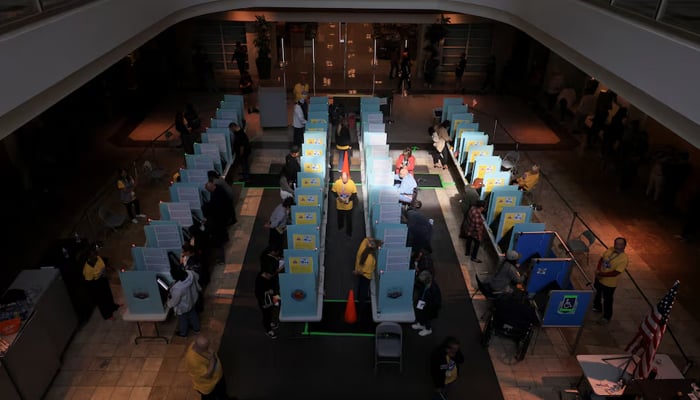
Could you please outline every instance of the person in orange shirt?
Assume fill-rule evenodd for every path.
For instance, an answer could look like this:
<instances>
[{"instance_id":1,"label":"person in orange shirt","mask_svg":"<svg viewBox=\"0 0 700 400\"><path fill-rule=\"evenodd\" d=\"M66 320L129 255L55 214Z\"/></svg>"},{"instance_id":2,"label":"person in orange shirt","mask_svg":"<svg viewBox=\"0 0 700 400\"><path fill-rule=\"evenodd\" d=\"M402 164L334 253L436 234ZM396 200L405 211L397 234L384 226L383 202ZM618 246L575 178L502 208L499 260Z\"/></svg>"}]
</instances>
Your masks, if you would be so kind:
<instances>
[{"instance_id":1,"label":"person in orange shirt","mask_svg":"<svg viewBox=\"0 0 700 400\"><path fill-rule=\"evenodd\" d=\"M185 357L185 361L188 372L192 379L194 389L200 393L202 400L236 399L228 396L226 385L220 360L216 352L210 350L210 344L208 339L200 334L188 348Z\"/></svg>"},{"instance_id":2,"label":"person in orange shirt","mask_svg":"<svg viewBox=\"0 0 700 400\"><path fill-rule=\"evenodd\" d=\"M399 172L402 167L406 167L409 173L412 175L414 174L415 162L415 158L412 154L412 149L408 147L398 156L395 166L395 174L399 174Z\"/></svg>"},{"instance_id":3,"label":"person in orange shirt","mask_svg":"<svg viewBox=\"0 0 700 400\"><path fill-rule=\"evenodd\" d=\"M603 253L596 269L594 287L596 290L593 307L593 312L603 312L603 316L597 323L604 325L610 322L613 312L613 297L620 274L627 268L629 260L627 255L624 251L627 243L626 239L622 237L617 237L614 242L614 247L608 249Z\"/></svg>"}]
</instances>

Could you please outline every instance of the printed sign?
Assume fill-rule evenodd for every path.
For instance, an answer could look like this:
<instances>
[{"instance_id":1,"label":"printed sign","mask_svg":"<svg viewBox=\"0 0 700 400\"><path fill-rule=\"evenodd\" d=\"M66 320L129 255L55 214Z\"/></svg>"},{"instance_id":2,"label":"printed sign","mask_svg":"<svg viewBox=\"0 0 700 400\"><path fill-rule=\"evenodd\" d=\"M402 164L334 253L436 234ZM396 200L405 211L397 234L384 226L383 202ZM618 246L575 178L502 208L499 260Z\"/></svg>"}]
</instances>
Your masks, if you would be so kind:
<instances>
[{"instance_id":1,"label":"printed sign","mask_svg":"<svg viewBox=\"0 0 700 400\"><path fill-rule=\"evenodd\" d=\"M522 223L526 221L527 215L525 212L509 212L504 215L505 220L504 221L502 232L507 232L516 224Z\"/></svg>"},{"instance_id":2,"label":"printed sign","mask_svg":"<svg viewBox=\"0 0 700 400\"><path fill-rule=\"evenodd\" d=\"M289 257L287 261L290 269L290 273L313 273L313 258L311 257L297 256L299 257Z\"/></svg>"},{"instance_id":3,"label":"printed sign","mask_svg":"<svg viewBox=\"0 0 700 400\"><path fill-rule=\"evenodd\" d=\"M298 212L296 213L295 214L295 224L300 225L316 225L318 224L317 217L317 213L311 212Z\"/></svg>"},{"instance_id":4,"label":"printed sign","mask_svg":"<svg viewBox=\"0 0 700 400\"><path fill-rule=\"evenodd\" d=\"M320 187L321 185L321 179L316 177L310 177L308 178L302 178L301 181L301 186L304 187Z\"/></svg>"},{"instance_id":5,"label":"printed sign","mask_svg":"<svg viewBox=\"0 0 700 400\"><path fill-rule=\"evenodd\" d=\"M303 206L318 206L319 204L319 196L317 195L298 195L297 198L298 205Z\"/></svg>"},{"instance_id":6,"label":"printed sign","mask_svg":"<svg viewBox=\"0 0 700 400\"><path fill-rule=\"evenodd\" d=\"M322 173L323 171L323 165L320 163L307 162L303 164L303 172L312 173Z\"/></svg>"},{"instance_id":7,"label":"printed sign","mask_svg":"<svg viewBox=\"0 0 700 400\"><path fill-rule=\"evenodd\" d=\"M495 209L494 215L500 215L501 212L504 207L516 206L517 198L516 196L500 196L496 198Z\"/></svg>"},{"instance_id":8,"label":"printed sign","mask_svg":"<svg viewBox=\"0 0 700 400\"><path fill-rule=\"evenodd\" d=\"M298 249L313 250L317 248L315 241L315 235L305 234L294 234L293 237L294 249Z\"/></svg>"}]
</instances>

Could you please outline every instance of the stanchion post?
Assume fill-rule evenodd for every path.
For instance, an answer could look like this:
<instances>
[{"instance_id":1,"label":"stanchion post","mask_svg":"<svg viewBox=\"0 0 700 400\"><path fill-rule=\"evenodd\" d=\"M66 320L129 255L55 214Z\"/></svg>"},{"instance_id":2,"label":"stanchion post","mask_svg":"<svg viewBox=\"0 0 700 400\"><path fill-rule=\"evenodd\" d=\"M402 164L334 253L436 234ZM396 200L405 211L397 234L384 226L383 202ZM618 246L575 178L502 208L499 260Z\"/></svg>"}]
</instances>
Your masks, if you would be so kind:
<instances>
[{"instance_id":1,"label":"stanchion post","mask_svg":"<svg viewBox=\"0 0 700 400\"><path fill-rule=\"evenodd\" d=\"M493 133L493 137L491 138L491 142L494 143L495 143L496 137L497 128L498 124L498 119L496 118L494 118L494 124Z\"/></svg>"},{"instance_id":2,"label":"stanchion post","mask_svg":"<svg viewBox=\"0 0 700 400\"><path fill-rule=\"evenodd\" d=\"M570 239L573 228L575 221L578 217L577 211L576 213L574 210L573 214L572 219L569 230L567 236L567 241Z\"/></svg>"}]
</instances>

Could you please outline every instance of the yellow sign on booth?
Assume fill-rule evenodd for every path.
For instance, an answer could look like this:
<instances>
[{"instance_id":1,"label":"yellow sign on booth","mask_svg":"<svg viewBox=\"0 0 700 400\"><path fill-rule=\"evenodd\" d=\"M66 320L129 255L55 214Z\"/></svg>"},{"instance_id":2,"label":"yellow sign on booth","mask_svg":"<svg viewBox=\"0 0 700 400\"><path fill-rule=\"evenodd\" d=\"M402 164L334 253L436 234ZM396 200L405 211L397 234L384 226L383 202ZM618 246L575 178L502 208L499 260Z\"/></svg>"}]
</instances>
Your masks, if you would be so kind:
<instances>
[{"instance_id":1,"label":"yellow sign on booth","mask_svg":"<svg viewBox=\"0 0 700 400\"><path fill-rule=\"evenodd\" d=\"M306 162L308 163L304 163L303 170L303 172L316 173L321 173L323 170L323 165L320 163L316 163Z\"/></svg>"},{"instance_id":2,"label":"yellow sign on booth","mask_svg":"<svg viewBox=\"0 0 700 400\"><path fill-rule=\"evenodd\" d=\"M288 272L292 273L305 274L313 273L313 257L289 257L288 260L290 271Z\"/></svg>"},{"instance_id":3,"label":"yellow sign on booth","mask_svg":"<svg viewBox=\"0 0 700 400\"><path fill-rule=\"evenodd\" d=\"M303 250L313 250L317 248L315 241L315 236L307 234L293 234L293 241L294 249Z\"/></svg>"},{"instance_id":4,"label":"yellow sign on booth","mask_svg":"<svg viewBox=\"0 0 700 400\"><path fill-rule=\"evenodd\" d=\"M308 149L304 151L304 156L322 156L324 155L324 151L320 149Z\"/></svg>"},{"instance_id":5,"label":"yellow sign on booth","mask_svg":"<svg viewBox=\"0 0 700 400\"><path fill-rule=\"evenodd\" d=\"M302 178L301 182L301 186L304 187L320 187L321 185L321 179L316 177L311 177L309 178Z\"/></svg>"},{"instance_id":6,"label":"yellow sign on booth","mask_svg":"<svg viewBox=\"0 0 700 400\"><path fill-rule=\"evenodd\" d=\"M298 205L303 206L319 206L319 196L317 195L298 195Z\"/></svg>"},{"instance_id":7,"label":"yellow sign on booth","mask_svg":"<svg viewBox=\"0 0 700 400\"><path fill-rule=\"evenodd\" d=\"M494 216L499 216L502 211L504 207L516 206L517 196L501 196L496 198L495 203L494 212Z\"/></svg>"},{"instance_id":8,"label":"yellow sign on booth","mask_svg":"<svg viewBox=\"0 0 700 400\"><path fill-rule=\"evenodd\" d=\"M492 191L494 187L501 186L505 186L506 184L506 179L502 178L489 178L484 180L484 189L487 193Z\"/></svg>"},{"instance_id":9,"label":"yellow sign on booth","mask_svg":"<svg viewBox=\"0 0 700 400\"><path fill-rule=\"evenodd\" d=\"M323 139L321 138L312 137L308 137L306 138L305 139L305 144L319 145L323 145L325 144Z\"/></svg>"},{"instance_id":10,"label":"yellow sign on booth","mask_svg":"<svg viewBox=\"0 0 700 400\"><path fill-rule=\"evenodd\" d=\"M493 164L489 164L491 165L479 165L477 172L476 178L480 178L483 179L483 178L486 173L495 172L500 168Z\"/></svg>"},{"instance_id":11,"label":"yellow sign on booth","mask_svg":"<svg viewBox=\"0 0 700 400\"><path fill-rule=\"evenodd\" d=\"M502 231L504 234L510 230L515 224L524 223L528 213L522 212L509 212L505 213L503 227Z\"/></svg>"},{"instance_id":12,"label":"yellow sign on booth","mask_svg":"<svg viewBox=\"0 0 700 400\"><path fill-rule=\"evenodd\" d=\"M470 157L469 161L470 163L474 162L475 157L480 156L489 156L492 154L490 150L474 150L469 152ZM467 148L469 149L472 145L470 143ZM476 143L478 142L468 142L471 143ZM474 145L478 146L478 144Z\"/></svg>"},{"instance_id":13,"label":"yellow sign on booth","mask_svg":"<svg viewBox=\"0 0 700 400\"><path fill-rule=\"evenodd\" d=\"M318 225L317 217L317 213L313 212L296 212L295 215L295 224L300 225Z\"/></svg>"}]
</instances>

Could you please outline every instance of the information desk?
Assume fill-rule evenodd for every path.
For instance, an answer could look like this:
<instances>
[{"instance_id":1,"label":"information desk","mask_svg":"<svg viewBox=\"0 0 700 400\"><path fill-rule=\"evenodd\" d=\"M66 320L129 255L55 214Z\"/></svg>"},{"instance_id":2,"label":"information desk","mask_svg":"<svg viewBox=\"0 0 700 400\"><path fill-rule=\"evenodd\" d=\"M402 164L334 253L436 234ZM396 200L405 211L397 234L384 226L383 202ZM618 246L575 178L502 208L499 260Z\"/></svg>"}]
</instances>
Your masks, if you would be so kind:
<instances>
[{"instance_id":1,"label":"information desk","mask_svg":"<svg viewBox=\"0 0 700 400\"><path fill-rule=\"evenodd\" d=\"M136 322L139 334L134 340L135 344L138 344L138 341L142 339L163 339L167 345L169 339L159 333L158 322L162 322L166 320L170 310L166 308L163 313L147 314L133 314L127 309L122 318L126 321ZM155 330L155 336L144 336L142 332L141 323L148 322L153 323Z\"/></svg>"},{"instance_id":2,"label":"information desk","mask_svg":"<svg viewBox=\"0 0 700 400\"><path fill-rule=\"evenodd\" d=\"M628 354L609 354L605 355L578 355L576 358L582 369L583 373L582 380L585 378L596 395L611 397L622 396L625 392L626 386L617 383L621 378L625 383L631 380L639 358ZM684 379L684 377L667 354L657 354L654 360L654 367L657 371L656 380L675 379ZM629 357L634 357L633 361L629 363Z\"/></svg>"}]
</instances>

